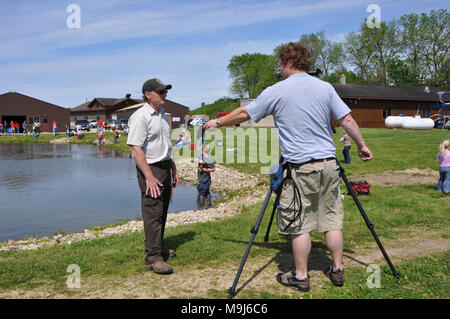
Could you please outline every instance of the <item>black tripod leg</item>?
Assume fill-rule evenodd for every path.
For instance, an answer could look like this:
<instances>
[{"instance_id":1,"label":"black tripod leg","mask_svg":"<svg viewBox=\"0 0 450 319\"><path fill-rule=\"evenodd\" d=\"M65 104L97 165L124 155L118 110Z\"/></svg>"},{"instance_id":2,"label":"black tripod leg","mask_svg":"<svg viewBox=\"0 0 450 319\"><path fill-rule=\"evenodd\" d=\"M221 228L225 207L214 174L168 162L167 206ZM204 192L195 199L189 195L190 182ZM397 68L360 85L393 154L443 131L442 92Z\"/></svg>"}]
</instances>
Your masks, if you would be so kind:
<instances>
[{"instance_id":1,"label":"black tripod leg","mask_svg":"<svg viewBox=\"0 0 450 319\"><path fill-rule=\"evenodd\" d=\"M362 216L365 221L367 226L371 232L377 244L381 251L391 270L394 277L398 279L401 278L399 274L396 270L385 250L378 237L374 229L374 225L369 219L360 202L353 190L345 174L345 172L341 165L337 162L339 167L341 176L342 177L347 188L348 192L352 197Z\"/></svg>"},{"instance_id":2,"label":"black tripod leg","mask_svg":"<svg viewBox=\"0 0 450 319\"><path fill-rule=\"evenodd\" d=\"M275 201L273 205L273 209L272 212L268 226L265 237L264 238L264 242L267 242L269 238L269 234L271 229L271 225L272 225L275 213L279 203L280 197L281 192L279 191L278 190Z\"/></svg>"},{"instance_id":3,"label":"black tripod leg","mask_svg":"<svg viewBox=\"0 0 450 319\"><path fill-rule=\"evenodd\" d=\"M258 217L257 221L255 225L251 230L252 235L248 244L244 255L237 273L232 286L228 290L229 295L228 298L231 299L235 294L235 290L246 261L252 245L256 235L257 234L263 217L270 198L271 196L272 190L269 186L269 190L266 196L265 200Z\"/></svg>"}]
</instances>

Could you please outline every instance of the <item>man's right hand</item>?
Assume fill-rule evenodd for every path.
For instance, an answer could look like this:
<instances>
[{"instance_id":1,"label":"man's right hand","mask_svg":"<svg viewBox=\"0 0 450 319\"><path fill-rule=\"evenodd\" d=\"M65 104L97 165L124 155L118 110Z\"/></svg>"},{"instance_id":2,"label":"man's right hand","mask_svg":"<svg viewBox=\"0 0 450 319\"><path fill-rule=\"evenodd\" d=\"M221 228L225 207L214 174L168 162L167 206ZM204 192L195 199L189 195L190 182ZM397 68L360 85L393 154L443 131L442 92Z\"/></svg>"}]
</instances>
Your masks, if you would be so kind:
<instances>
[{"instance_id":1,"label":"man's right hand","mask_svg":"<svg viewBox=\"0 0 450 319\"><path fill-rule=\"evenodd\" d=\"M370 150L367 146L362 146L364 147L358 148L358 154L361 160L366 161L372 160L373 156Z\"/></svg>"},{"instance_id":2,"label":"man's right hand","mask_svg":"<svg viewBox=\"0 0 450 319\"><path fill-rule=\"evenodd\" d=\"M161 191L160 186L162 187L163 185L158 179L153 176L149 176L151 177L146 178L146 191L145 195L148 196L149 192L152 198L156 198L160 196L161 195Z\"/></svg>"}]
</instances>

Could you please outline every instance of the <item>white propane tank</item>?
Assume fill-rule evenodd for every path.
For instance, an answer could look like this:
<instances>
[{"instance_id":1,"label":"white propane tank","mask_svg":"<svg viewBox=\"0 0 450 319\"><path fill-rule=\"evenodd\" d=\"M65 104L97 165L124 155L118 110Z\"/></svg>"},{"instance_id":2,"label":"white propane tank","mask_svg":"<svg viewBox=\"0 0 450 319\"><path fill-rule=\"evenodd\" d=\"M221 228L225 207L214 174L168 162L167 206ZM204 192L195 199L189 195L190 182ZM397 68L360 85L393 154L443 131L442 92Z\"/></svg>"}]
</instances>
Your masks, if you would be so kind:
<instances>
[{"instance_id":1,"label":"white propane tank","mask_svg":"<svg viewBox=\"0 0 450 319\"><path fill-rule=\"evenodd\" d=\"M385 120L385 126L388 128L402 128L402 124L405 119L412 119L412 117L410 116L388 116Z\"/></svg>"},{"instance_id":2,"label":"white propane tank","mask_svg":"<svg viewBox=\"0 0 450 319\"><path fill-rule=\"evenodd\" d=\"M404 129L432 129L434 126L434 122L432 119L428 118L422 118L419 116L415 116L414 118L410 118L404 121L403 120L402 127Z\"/></svg>"}]
</instances>

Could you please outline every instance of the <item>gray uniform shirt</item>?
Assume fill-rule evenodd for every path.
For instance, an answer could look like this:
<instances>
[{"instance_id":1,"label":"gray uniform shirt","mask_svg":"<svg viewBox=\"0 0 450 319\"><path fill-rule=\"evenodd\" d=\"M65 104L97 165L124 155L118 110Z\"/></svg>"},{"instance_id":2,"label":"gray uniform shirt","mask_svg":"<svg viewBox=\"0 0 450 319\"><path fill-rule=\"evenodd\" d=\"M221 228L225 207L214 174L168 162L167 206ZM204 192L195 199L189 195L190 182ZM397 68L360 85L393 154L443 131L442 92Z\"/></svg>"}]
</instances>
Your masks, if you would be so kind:
<instances>
[{"instance_id":1,"label":"gray uniform shirt","mask_svg":"<svg viewBox=\"0 0 450 319\"><path fill-rule=\"evenodd\" d=\"M127 140L127 145L133 146L133 145L142 147L148 164L156 163L163 160L167 160L171 159L172 149L170 129L169 123L163 107L160 107L157 113L147 102L144 105L133 113L129 119L129 132Z\"/></svg>"},{"instance_id":2,"label":"gray uniform shirt","mask_svg":"<svg viewBox=\"0 0 450 319\"><path fill-rule=\"evenodd\" d=\"M284 158L284 162L301 163L316 159L335 157L336 149L331 134L330 115L337 121L352 111L348 107L339 97L331 84L304 73L296 73L272 86L265 89L258 98L246 106L246 110L252 120L256 122L272 113L278 131L281 151Z\"/></svg>"}]
</instances>

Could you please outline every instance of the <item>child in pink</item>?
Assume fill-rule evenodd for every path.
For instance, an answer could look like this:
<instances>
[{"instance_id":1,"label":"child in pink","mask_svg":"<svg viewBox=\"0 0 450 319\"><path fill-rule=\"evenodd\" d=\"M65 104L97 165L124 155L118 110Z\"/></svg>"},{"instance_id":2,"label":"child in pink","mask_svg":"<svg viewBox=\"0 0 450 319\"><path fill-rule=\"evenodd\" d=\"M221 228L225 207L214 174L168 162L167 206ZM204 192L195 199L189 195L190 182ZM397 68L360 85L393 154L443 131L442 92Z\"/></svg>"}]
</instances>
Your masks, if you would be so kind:
<instances>
[{"instance_id":1,"label":"child in pink","mask_svg":"<svg viewBox=\"0 0 450 319\"><path fill-rule=\"evenodd\" d=\"M440 147L440 152L437 154L436 161L440 163L440 177L438 183L438 191L442 191L446 194L450 194L450 139L446 139L448 140L443 141Z\"/></svg>"}]
</instances>

